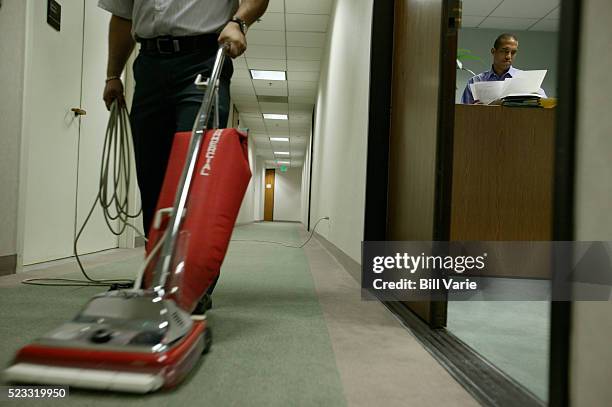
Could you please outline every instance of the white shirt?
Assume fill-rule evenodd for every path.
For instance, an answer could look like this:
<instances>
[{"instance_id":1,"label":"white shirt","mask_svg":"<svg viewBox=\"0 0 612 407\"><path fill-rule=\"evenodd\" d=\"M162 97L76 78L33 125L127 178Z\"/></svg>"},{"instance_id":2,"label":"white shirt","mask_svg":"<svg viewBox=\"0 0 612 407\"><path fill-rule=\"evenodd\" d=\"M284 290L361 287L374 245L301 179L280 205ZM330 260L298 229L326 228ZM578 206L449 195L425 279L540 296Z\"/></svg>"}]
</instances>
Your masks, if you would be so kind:
<instances>
[{"instance_id":1,"label":"white shirt","mask_svg":"<svg viewBox=\"0 0 612 407\"><path fill-rule=\"evenodd\" d=\"M99 0L98 6L119 17L132 21L132 36L142 38L151 38L168 35L177 37L219 32L233 16L239 5L239 0Z\"/></svg>"}]
</instances>

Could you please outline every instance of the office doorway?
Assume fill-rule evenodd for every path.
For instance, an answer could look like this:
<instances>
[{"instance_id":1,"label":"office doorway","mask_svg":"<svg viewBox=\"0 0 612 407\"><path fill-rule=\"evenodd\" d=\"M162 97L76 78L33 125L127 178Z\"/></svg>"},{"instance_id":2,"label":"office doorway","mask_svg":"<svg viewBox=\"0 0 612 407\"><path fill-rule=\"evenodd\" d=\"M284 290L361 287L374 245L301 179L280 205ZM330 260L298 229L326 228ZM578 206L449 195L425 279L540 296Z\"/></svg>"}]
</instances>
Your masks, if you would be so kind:
<instances>
[{"instance_id":1,"label":"office doorway","mask_svg":"<svg viewBox=\"0 0 612 407\"><path fill-rule=\"evenodd\" d=\"M274 203L275 195L274 197L275 183L275 169L266 169L265 176L265 183L264 206L264 221L272 222L274 219Z\"/></svg>"},{"instance_id":2,"label":"office doorway","mask_svg":"<svg viewBox=\"0 0 612 407\"><path fill-rule=\"evenodd\" d=\"M509 31L524 39L517 63L524 70L550 69L542 85L547 96L556 97L558 88L560 111L574 102L568 96L575 85L575 72L563 73L575 69L575 60L565 55L563 66L558 63L557 50L561 43L570 44L575 59L577 16L573 1L525 2L502 0L491 2L463 0L462 27L453 39L443 27L453 20L453 10L460 7L450 1L422 2L397 0L391 4L382 2L374 5L372 39L370 114L364 240L560 240L554 230L567 223L559 210L571 189L560 186L565 180L558 175L568 173L567 150L553 147L568 127L554 110L482 106L471 106L490 114L500 110L505 129L511 129L521 121L532 121L531 133L521 133L516 140L507 130L503 144L481 138L480 148L495 148L497 153L521 153L517 141L530 146L522 157L509 160L489 160L495 171L470 169L470 182L479 177L485 187L465 189L471 185L458 183L468 166L485 164L483 160L457 157L458 149L467 154L466 141L479 143L466 132L455 132L456 121L474 130L484 122L465 117L466 106L456 106L470 77L462 67L481 73L491 67L490 52L496 35L483 50L465 40L483 40L483 34L492 28L499 34ZM563 321L555 323L555 308L560 320L567 317L567 309L545 301L538 304L514 301L508 304L519 308L510 314L502 302L448 302L385 303L408 324L431 351L447 361L446 366L456 377L468 377L460 381L478 399L520 405L540 405L547 400L553 403L565 394L567 350ZM485 193L494 195L495 202L483 208L457 200L478 197ZM430 25L419 27L410 17L428 19L437 6L440 32ZM517 188L512 206L501 199L504 191L491 189L494 184L502 188ZM539 48L547 48L538 55L548 59L532 66L524 57L536 54ZM513 318L509 336L495 309ZM533 361L515 358L525 346L533 348ZM520 211L508 218L504 213L493 215L482 211L496 209ZM522 32L504 24L523 19ZM492 182L508 175L519 176L520 180ZM524 42L537 41L538 37L548 37L535 45L535 52ZM527 176L524 168L515 169L517 164L528 167L535 176ZM543 176L550 181L546 187L537 187ZM405 59L403 67L395 64L398 54ZM516 119L504 120L506 112L517 115ZM477 214L461 214L461 210L475 210ZM438 46L439 56L431 52L431 46ZM513 366L499 362L504 355ZM534 148L548 153L533 156ZM508 340L505 345L488 339ZM489 11L478 10L492 3ZM398 41L398 35L407 37L404 42ZM428 87L427 94L415 91ZM476 310L466 310L470 306L481 306ZM539 14L528 15L529 9ZM426 44L423 50L418 42Z\"/></svg>"}]
</instances>

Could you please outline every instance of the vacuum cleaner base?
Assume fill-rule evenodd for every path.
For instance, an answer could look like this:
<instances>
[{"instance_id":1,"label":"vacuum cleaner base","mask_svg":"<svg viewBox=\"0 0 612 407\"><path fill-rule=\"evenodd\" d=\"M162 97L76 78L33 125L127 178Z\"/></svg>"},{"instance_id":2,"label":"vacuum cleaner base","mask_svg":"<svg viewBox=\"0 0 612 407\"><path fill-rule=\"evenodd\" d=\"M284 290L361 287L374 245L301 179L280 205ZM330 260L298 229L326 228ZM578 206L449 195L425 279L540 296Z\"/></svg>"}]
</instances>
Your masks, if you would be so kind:
<instances>
[{"instance_id":1,"label":"vacuum cleaner base","mask_svg":"<svg viewBox=\"0 0 612 407\"><path fill-rule=\"evenodd\" d=\"M70 386L89 389L144 393L175 386L187 376L202 355L210 349L212 337L205 315L191 316L178 307L172 300L163 300L154 294L137 290L108 292L94 297L78 316L18 351L12 365L3 372L5 380L12 382Z\"/></svg>"}]
</instances>

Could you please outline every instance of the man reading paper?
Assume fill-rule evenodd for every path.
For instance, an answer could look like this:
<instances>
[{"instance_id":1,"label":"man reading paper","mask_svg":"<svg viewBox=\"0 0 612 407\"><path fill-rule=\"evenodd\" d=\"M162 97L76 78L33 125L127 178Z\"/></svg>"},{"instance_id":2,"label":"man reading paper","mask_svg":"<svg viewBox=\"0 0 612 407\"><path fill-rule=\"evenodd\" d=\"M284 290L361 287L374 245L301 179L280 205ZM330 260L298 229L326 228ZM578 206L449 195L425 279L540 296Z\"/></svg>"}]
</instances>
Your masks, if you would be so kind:
<instances>
[{"instance_id":1,"label":"man reading paper","mask_svg":"<svg viewBox=\"0 0 612 407\"><path fill-rule=\"evenodd\" d=\"M480 102L474 99L470 85L479 82L502 81L508 78L517 77L522 71L513 67L512 63L518 51L518 38L513 34L504 33L498 36L491 51L493 58L493 64L490 70L484 72L469 79L466 87L463 93L461 101L464 104L472 104ZM540 89L538 92L541 97L546 97L544 90Z\"/></svg>"}]
</instances>

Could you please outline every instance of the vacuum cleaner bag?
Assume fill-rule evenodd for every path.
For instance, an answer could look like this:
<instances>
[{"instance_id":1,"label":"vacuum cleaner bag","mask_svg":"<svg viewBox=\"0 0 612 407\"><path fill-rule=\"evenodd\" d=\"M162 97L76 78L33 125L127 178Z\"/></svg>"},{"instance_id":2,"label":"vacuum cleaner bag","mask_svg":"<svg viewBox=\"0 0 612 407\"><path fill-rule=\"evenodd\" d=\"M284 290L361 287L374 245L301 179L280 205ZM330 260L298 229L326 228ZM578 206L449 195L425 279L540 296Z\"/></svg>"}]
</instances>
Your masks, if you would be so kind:
<instances>
[{"instance_id":1,"label":"vacuum cleaner bag","mask_svg":"<svg viewBox=\"0 0 612 407\"><path fill-rule=\"evenodd\" d=\"M200 299L218 276L251 175L248 159L247 135L235 129L209 130L203 139L190 191L187 200L185 213L172 263L172 274L166 284L166 293L185 311L192 312ZM162 218L160 210L173 207L179 181L186 159L191 136L191 132L183 132L175 135L172 149L163 185L157 205L156 218L151 228L146 249L148 255L162 238L168 223L169 215ZM146 270L144 278L144 287L151 287L153 265Z\"/></svg>"}]
</instances>

